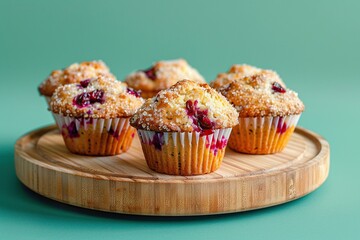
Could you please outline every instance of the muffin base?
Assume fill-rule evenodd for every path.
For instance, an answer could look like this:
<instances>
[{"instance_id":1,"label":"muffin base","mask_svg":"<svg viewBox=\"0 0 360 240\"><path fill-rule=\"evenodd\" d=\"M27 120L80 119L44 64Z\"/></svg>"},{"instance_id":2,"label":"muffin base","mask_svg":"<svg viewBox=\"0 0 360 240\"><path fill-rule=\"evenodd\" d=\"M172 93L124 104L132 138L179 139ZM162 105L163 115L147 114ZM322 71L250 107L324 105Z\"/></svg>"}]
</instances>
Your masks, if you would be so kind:
<instances>
[{"instance_id":1,"label":"muffin base","mask_svg":"<svg viewBox=\"0 0 360 240\"><path fill-rule=\"evenodd\" d=\"M269 117L247 118L239 118L239 124L234 127L229 139L229 147L237 152L253 154L270 154L280 152L284 149L294 131L300 116L301 115L289 115L291 116L277 117Z\"/></svg>"},{"instance_id":2,"label":"muffin base","mask_svg":"<svg viewBox=\"0 0 360 240\"><path fill-rule=\"evenodd\" d=\"M130 126L129 122L129 118L101 119L93 119L75 118L66 116L62 116L58 114L53 114L54 118L63 137L66 146L70 152L83 155L105 156L116 155L127 151L130 147L135 135L136 129Z\"/></svg>"},{"instance_id":3,"label":"muffin base","mask_svg":"<svg viewBox=\"0 0 360 240\"><path fill-rule=\"evenodd\" d=\"M138 130L138 132L145 158L149 168L157 172L173 175L184 175L182 176L205 174L215 171L220 167L225 151L227 142L232 128L214 130L214 133L206 136L200 136L200 132L158 132L142 130Z\"/></svg>"}]
</instances>

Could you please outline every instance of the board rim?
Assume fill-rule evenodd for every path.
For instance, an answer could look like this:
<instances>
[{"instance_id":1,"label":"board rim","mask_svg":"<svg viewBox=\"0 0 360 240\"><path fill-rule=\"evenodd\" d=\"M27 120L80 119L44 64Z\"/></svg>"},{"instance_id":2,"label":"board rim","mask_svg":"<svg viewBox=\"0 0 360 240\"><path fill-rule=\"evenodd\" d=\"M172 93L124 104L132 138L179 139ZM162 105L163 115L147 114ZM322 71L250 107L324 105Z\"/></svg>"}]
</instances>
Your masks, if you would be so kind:
<instances>
[{"instance_id":1,"label":"board rim","mask_svg":"<svg viewBox=\"0 0 360 240\"><path fill-rule=\"evenodd\" d=\"M165 183L172 181L187 182L198 182L196 181L209 182L234 179L253 176L259 175L260 171L244 173L242 176L233 176L224 178L198 179L192 179L191 176L184 176L183 175L184 179L171 180L171 178L165 179L155 179L136 177L130 178L132 177L120 176L110 176L99 174L91 175L87 172L82 172L75 169L71 169L60 166L56 167L42 161L34 158L26 153L32 160L26 159L26 161L30 161L34 163L33 164L42 166L55 171L59 168L61 168L62 172L66 172L75 176L85 177L90 178L102 180L127 181L132 182L136 181L140 182L142 181L146 182ZM323 158L326 154L330 155L329 150L330 147L328 142L320 135L309 130L301 127L296 127L294 132L299 133L305 134L309 138L316 141L316 145L320 146L320 150L316 156L310 160L314 161L306 161L295 166L300 169L309 165L316 164L317 160ZM35 135L38 135L43 132L46 133L54 130L58 127L55 125L48 125L50 126L42 127L38 128L23 135L16 141L15 146L15 155L16 155L22 142L26 139L30 138ZM283 171L282 167L281 169L275 168L267 171L268 174L275 174Z\"/></svg>"},{"instance_id":2,"label":"board rim","mask_svg":"<svg viewBox=\"0 0 360 240\"><path fill-rule=\"evenodd\" d=\"M42 136L48 132L56 129L56 125L50 125L45 127L39 128L22 135L15 143L15 162L16 174L21 183L32 191L52 200L62 203L78 207L100 211L113 213L137 215L158 216L194 216L213 215L230 213L248 211L270 207L286 203L300 198L309 194L321 186L328 178L330 166L330 145L322 136L309 130L299 127L294 130L312 140L316 145L319 150L316 155L312 158L285 169L279 168L266 172L266 176L274 177L285 176L285 182L283 186L286 190L284 199L271 201L265 204L248 207L244 207L240 204L236 204L236 208L232 209L225 207L221 210L214 211L210 210L196 210L194 213L186 209L182 211L178 210L175 212L166 210L166 206L159 212L147 209L142 212L138 210L124 209L110 209L99 206L94 206L90 204L84 204L77 201L57 197L40 190L31 182L26 182L25 177L20 175L20 171L18 168L18 161L25 161L37 167L45 168L58 173L59 168L43 162L34 158L28 153L25 155L30 156L31 160L25 158L20 154L21 148L25 143L26 146L26 140L32 139L38 135ZM63 171L59 172L82 178L90 179L93 181L120 182L123 184L144 184L148 183L155 186L168 185L174 184L184 186L189 185L198 187L201 184L210 185L215 182L220 183L224 183L244 181L254 185L254 180L261 172L257 171L257 174L246 173L242 175L236 176L205 179L201 178L195 179L180 179L172 180L171 178L165 179L131 178L91 175L88 173L61 167ZM291 186L297 174L307 170L311 170L314 175L316 169L322 176L304 191L300 191L291 195Z\"/></svg>"}]
</instances>

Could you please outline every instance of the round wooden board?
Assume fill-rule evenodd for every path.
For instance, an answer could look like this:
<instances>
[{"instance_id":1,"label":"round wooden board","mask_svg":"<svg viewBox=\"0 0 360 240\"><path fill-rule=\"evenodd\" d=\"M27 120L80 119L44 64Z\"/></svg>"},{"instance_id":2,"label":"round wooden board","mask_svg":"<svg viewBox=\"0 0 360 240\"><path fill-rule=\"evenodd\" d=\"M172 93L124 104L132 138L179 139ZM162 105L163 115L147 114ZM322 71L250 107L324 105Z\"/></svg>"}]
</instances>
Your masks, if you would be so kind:
<instances>
[{"instance_id":1,"label":"round wooden board","mask_svg":"<svg viewBox=\"0 0 360 240\"><path fill-rule=\"evenodd\" d=\"M237 153L227 148L223 162L219 170L211 174L196 176L171 176L154 172L147 167L138 137L135 138L132 146L128 152L117 156L107 157L91 157L72 154L66 149L62 137L54 126L49 126L32 132L20 138L15 144L15 163L17 175L21 182L34 191L42 195L55 200L80 207L112 212L132 214L151 215L199 215L235 212L261 208L284 203L306 195L320 186L328 176L330 153L329 144L320 136L302 128L297 128L288 145L282 153L267 155L249 155Z\"/></svg>"}]
</instances>

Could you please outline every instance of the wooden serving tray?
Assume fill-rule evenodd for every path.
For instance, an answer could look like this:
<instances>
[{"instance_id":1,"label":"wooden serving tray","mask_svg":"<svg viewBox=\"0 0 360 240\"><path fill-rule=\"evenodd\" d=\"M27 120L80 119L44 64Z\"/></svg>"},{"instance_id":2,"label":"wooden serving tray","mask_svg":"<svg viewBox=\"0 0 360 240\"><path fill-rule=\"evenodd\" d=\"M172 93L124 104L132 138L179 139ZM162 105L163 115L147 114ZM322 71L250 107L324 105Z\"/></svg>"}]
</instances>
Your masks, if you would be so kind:
<instances>
[{"instance_id":1,"label":"wooden serving tray","mask_svg":"<svg viewBox=\"0 0 360 240\"><path fill-rule=\"evenodd\" d=\"M65 203L81 207L111 212L147 215L199 215L237 212L266 207L284 203L303 196L313 191L321 185L328 176L330 155L329 146L326 140L316 134L301 128L296 129L288 145L282 153L267 155L249 155L237 153L227 148L223 162L219 170L211 174L187 177L166 175L154 172L147 167L138 137L136 137L129 151L121 155L109 157L91 157L72 154L66 149L62 138L55 126L49 126L32 132L20 138L15 144L15 163L17 175L21 182L34 191L46 197Z\"/></svg>"}]
</instances>

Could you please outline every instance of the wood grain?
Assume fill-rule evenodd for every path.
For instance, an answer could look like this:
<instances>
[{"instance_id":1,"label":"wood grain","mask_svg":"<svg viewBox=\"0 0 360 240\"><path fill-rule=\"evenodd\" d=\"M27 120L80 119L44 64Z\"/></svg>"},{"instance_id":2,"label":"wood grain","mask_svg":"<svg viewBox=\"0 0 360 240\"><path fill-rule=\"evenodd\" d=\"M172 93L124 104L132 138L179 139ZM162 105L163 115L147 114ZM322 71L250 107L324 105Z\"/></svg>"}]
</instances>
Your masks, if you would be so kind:
<instances>
[{"instance_id":1,"label":"wood grain","mask_svg":"<svg viewBox=\"0 0 360 240\"><path fill-rule=\"evenodd\" d=\"M131 214L154 215L198 215L237 212L266 207L287 202L303 196L318 188L326 179L329 171L330 155L329 144L320 136L302 128L297 128L288 145L282 153L267 155L249 155L237 153L227 148L221 168L212 174L193 176L172 176L154 172L147 167L138 138L135 138L132 146L128 152L117 156L105 157L94 157L75 155L69 152L65 146L62 138L54 126L50 126L32 132L20 138L15 144L15 165L17 175L21 182L34 191L46 197L62 202L81 207L105 211Z\"/></svg>"}]
</instances>

